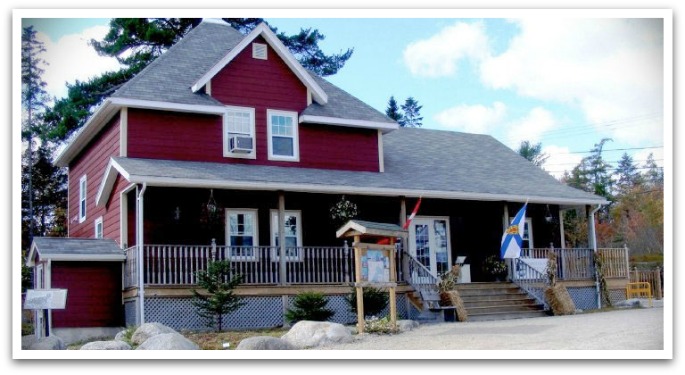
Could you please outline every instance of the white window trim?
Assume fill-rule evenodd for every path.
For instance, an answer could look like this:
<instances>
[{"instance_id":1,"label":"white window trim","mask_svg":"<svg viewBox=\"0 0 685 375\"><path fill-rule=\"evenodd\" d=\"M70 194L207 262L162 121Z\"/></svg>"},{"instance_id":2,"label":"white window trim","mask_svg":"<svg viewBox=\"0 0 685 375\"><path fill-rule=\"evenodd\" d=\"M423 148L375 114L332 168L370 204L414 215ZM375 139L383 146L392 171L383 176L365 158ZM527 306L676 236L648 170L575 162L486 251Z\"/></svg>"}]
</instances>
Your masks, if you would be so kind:
<instances>
[{"instance_id":1,"label":"white window trim","mask_svg":"<svg viewBox=\"0 0 685 375\"><path fill-rule=\"evenodd\" d=\"M79 223L83 223L86 219L87 215L87 175L83 175L79 181L79 201L78 205L79 209Z\"/></svg>"},{"instance_id":2,"label":"white window trim","mask_svg":"<svg viewBox=\"0 0 685 375\"><path fill-rule=\"evenodd\" d=\"M225 210L225 225L226 257L231 260L254 261L258 259L259 234L258 221L258 209L230 208ZM254 230L253 237L253 246L254 248L252 256L240 256L232 255L230 241L230 227L229 214L253 214L253 226Z\"/></svg>"},{"instance_id":3,"label":"white window trim","mask_svg":"<svg viewBox=\"0 0 685 375\"><path fill-rule=\"evenodd\" d=\"M278 161L290 161L299 162L299 134L298 130L299 126L297 112L278 110L267 109L267 127L268 149L268 159ZM291 117L293 126L293 156L274 155L273 152L272 131L271 116L273 115Z\"/></svg>"},{"instance_id":4,"label":"white window trim","mask_svg":"<svg viewBox=\"0 0 685 375\"><path fill-rule=\"evenodd\" d=\"M275 237L278 233L278 210L273 208L270 212L270 224L271 228L270 233L270 238L272 250L272 261L280 261L280 247L276 247ZM297 238L296 247L301 249L303 247L302 242L302 216L300 210L284 210L284 216L295 216L297 221ZM286 256L286 261L303 261L303 255L302 251L298 251L298 256ZM277 227L273 227L275 223Z\"/></svg>"},{"instance_id":5,"label":"white window trim","mask_svg":"<svg viewBox=\"0 0 685 375\"><path fill-rule=\"evenodd\" d=\"M223 156L225 157L247 159L256 159L256 149L255 124L255 109L250 107L226 106L223 118L223 124L222 128L223 132ZM228 125L228 115L230 112L237 113L250 113L250 131L249 136L252 138L253 146L252 152L248 153L232 153L229 148Z\"/></svg>"},{"instance_id":6,"label":"white window trim","mask_svg":"<svg viewBox=\"0 0 685 375\"><path fill-rule=\"evenodd\" d=\"M103 217L101 216L94 220L94 238L104 238L104 226ZM99 237L98 235L98 226L102 227L101 228L101 232Z\"/></svg>"}]
</instances>

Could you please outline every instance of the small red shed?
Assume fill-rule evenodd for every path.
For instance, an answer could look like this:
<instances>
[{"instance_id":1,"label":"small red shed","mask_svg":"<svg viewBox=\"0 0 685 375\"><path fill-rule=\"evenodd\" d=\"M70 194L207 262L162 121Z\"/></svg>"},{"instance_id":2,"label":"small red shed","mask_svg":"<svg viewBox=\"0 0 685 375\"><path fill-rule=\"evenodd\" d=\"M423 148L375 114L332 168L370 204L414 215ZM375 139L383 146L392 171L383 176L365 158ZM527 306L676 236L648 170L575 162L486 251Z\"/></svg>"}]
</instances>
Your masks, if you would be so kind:
<instances>
[{"instance_id":1,"label":"small red shed","mask_svg":"<svg viewBox=\"0 0 685 375\"><path fill-rule=\"evenodd\" d=\"M45 237L37 237L33 241L27 260L27 265L33 268L34 274L33 288L38 290L43 289L67 289L66 307L62 310L37 311L35 318L36 335L40 337L51 335L58 336L68 343L92 337L113 335L124 327L124 310L122 300L122 270L125 254L114 240L108 239L55 238Z\"/></svg>"}]
</instances>

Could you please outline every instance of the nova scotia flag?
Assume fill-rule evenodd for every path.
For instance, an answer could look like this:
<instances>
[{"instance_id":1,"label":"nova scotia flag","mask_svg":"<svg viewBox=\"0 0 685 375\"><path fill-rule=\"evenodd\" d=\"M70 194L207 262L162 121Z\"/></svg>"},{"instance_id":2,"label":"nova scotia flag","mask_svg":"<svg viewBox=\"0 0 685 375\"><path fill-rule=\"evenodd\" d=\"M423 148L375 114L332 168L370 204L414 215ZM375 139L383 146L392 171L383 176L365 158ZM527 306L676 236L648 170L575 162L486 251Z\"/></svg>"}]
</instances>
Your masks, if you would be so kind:
<instances>
[{"instance_id":1,"label":"nova scotia flag","mask_svg":"<svg viewBox=\"0 0 685 375\"><path fill-rule=\"evenodd\" d=\"M503 235L501 243L501 258L519 258L522 244L522 236L524 232L525 224L525 214L527 206L527 201L516 215L512 222Z\"/></svg>"}]
</instances>

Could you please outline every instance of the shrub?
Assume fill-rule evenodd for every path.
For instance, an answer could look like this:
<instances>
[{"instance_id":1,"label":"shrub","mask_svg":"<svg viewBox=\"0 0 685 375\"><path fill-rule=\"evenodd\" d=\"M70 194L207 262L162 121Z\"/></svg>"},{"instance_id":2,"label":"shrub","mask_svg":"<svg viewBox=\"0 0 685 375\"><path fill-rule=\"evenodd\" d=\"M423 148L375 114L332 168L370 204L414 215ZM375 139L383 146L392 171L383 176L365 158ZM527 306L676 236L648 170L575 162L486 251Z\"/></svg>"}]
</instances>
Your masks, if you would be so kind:
<instances>
[{"instance_id":1,"label":"shrub","mask_svg":"<svg viewBox=\"0 0 685 375\"><path fill-rule=\"evenodd\" d=\"M371 316L380 314L387 306L389 302L389 298L388 293L381 289L372 287L365 287L363 290L363 298L364 316ZM350 311L356 314L357 312L357 299L356 288L353 287L351 292L346 299L350 307Z\"/></svg>"},{"instance_id":2,"label":"shrub","mask_svg":"<svg viewBox=\"0 0 685 375\"><path fill-rule=\"evenodd\" d=\"M398 328L391 323L389 316L382 318L378 318L372 315L369 319L365 320L365 324L364 328L365 332L371 333L388 334L398 333Z\"/></svg>"},{"instance_id":3,"label":"shrub","mask_svg":"<svg viewBox=\"0 0 685 375\"><path fill-rule=\"evenodd\" d=\"M293 303L294 308L288 309L285 315L286 319L291 323L293 323L304 320L319 321L326 321L335 314L333 311L326 308L328 302L323 294L318 292L302 292L297 295Z\"/></svg>"}]
</instances>

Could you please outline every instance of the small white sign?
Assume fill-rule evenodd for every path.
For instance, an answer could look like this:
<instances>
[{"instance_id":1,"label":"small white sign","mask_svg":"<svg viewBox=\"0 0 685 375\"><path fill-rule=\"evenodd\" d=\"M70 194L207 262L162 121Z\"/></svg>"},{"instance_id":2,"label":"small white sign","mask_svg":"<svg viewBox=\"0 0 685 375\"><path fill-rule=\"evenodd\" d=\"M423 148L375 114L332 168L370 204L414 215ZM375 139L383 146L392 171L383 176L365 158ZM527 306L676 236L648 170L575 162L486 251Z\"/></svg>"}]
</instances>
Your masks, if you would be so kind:
<instances>
[{"instance_id":1,"label":"small white sign","mask_svg":"<svg viewBox=\"0 0 685 375\"><path fill-rule=\"evenodd\" d=\"M24 309L36 310L49 309L64 309L66 304L67 289L46 289L34 290L31 289L27 290L24 305Z\"/></svg>"}]
</instances>

